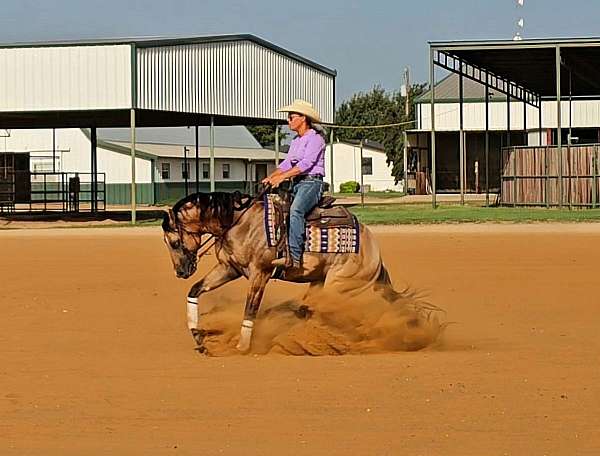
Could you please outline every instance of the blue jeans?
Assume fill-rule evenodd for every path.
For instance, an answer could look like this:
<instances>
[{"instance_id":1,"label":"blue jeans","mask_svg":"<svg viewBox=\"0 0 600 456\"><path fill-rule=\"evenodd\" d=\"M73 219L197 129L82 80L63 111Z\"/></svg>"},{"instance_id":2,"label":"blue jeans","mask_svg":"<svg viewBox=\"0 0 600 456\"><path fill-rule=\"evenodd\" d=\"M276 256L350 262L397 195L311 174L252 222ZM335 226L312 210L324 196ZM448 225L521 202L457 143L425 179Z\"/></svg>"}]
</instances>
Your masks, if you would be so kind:
<instances>
[{"instance_id":1,"label":"blue jeans","mask_svg":"<svg viewBox=\"0 0 600 456\"><path fill-rule=\"evenodd\" d=\"M305 239L305 215L313 209L318 203L321 198L323 189L323 182L321 177L308 176L295 184L292 191L294 197L290 210L289 235L289 247L292 258L297 261L300 261L303 251Z\"/></svg>"}]
</instances>

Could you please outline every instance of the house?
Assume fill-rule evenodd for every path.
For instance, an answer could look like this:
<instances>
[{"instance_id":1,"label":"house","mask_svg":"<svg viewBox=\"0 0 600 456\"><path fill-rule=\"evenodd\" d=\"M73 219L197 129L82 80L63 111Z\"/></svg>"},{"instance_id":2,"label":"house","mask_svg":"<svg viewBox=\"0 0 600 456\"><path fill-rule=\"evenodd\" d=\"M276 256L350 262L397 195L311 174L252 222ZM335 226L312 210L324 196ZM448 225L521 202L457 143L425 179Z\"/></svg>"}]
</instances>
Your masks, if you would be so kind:
<instances>
[{"instance_id":1,"label":"house","mask_svg":"<svg viewBox=\"0 0 600 456\"><path fill-rule=\"evenodd\" d=\"M363 143L362 154L360 143L339 141L333 143L333 169L334 191L338 192L342 183L350 181L361 183L365 191L403 191L403 184L396 184L392 171L392 164L387 162L387 156L383 145L374 141L367 140ZM325 156L325 165L326 175L324 181L331 185L331 145L328 143Z\"/></svg>"}]
</instances>

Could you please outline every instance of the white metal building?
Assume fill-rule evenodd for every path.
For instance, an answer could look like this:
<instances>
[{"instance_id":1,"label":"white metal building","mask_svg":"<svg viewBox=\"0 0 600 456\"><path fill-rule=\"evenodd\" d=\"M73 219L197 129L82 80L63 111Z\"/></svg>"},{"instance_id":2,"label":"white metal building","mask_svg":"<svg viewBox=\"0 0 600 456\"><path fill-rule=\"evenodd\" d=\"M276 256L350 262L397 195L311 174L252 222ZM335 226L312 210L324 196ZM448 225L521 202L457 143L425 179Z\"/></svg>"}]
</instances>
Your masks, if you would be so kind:
<instances>
[{"instance_id":1,"label":"white metal building","mask_svg":"<svg viewBox=\"0 0 600 456\"><path fill-rule=\"evenodd\" d=\"M458 89L459 77L455 74L451 74L436 84L435 127L437 131L458 132L460 125L460 110ZM564 128L597 130L593 141L598 141L597 131L600 127L600 100L576 98L570 101L565 99L565 105L561 112L561 124ZM463 131L485 131L485 112L484 85L465 78L463 107L464 117ZM528 131L528 145L539 145L540 129L538 109L530 105L513 101L510 106L510 131ZM506 132L508 114L506 96L490 88L489 123L489 130ZM428 92L416 100L416 131L431 132L431 119L430 93ZM542 100L542 145L547 143L546 131L558 127L556 104L556 100Z\"/></svg>"},{"instance_id":2,"label":"white metal building","mask_svg":"<svg viewBox=\"0 0 600 456\"><path fill-rule=\"evenodd\" d=\"M136 173L138 201L146 205L175 200L185 195L187 179L188 194L194 192L196 187L195 147L192 129L185 127L169 128L139 128L136 146ZM32 173L66 173L79 175L83 183L89 183L90 155L90 131L85 129L58 129L54 131L47 130L8 130L5 136L0 138L0 153L27 155ZM246 128L240 126L214 127L214 138L215 186L218 191L238 190L251 193L257 183L274 169L276 158L274 150L263 149ZM97 155L102 200L109 204L127 204L129 200L129 187L131 180L130 154L129 145L125 140L129 133L127 129L99 129ZM199 127L199 191L210 191L210 155L208 127ZM41 178L40 174L32 181L39 183ZM284 160L285 154L279 153L279 159Z\"/></svg>"},{"instance_id":3,"label":"white metal building","mask_svg":"<svg viewBox=\"0 0 600 456\"><path fill-rule=\"evenodd\" d=\"M96 150L96 128L131 128L130 151L132 220L135 221L135 183L138 179L135 141L136 127L263 124L271 121L274 125L284 123L285 114L277 112L278 108L299 97L310 101L321 114L324 122L333 122L336 72L252 35L225 35L217 36L161 39L157 38L145 39L133 38L81 41L0 44L0 129L89 128L92 140L91 173L95 175L100 170ZM210 153L211 191L214 187L214 157Z\"/></svg>"},{"instance_id":4,"label":"white metal building","mask_svg":"<svg viewBox=\"0 0 600 456\"><path fill-rule=\"evenodd\" d=\"M540 124L540 113L537 108L523 102L511 101L509 115L506 95L490 88L488 126L491 150L495 151L507 146L508 119L510 115L511 146L534 146L556 144L557 112L555 100L541 100L541 129ZM460 123L459 78L457 74L450 74L436 84L435 127L437 133L438 161L437 166L438 190L456 192L460 191L459 174L459 137ZM465 137L465 183L467 191L483 191L483 169L485 158L485 85L465 78L463 82L463 129ZM561 123L563 130L563 144L588 144L600 142L600 99L567 98L561 111ZM413 187L419 173L429 174L431 168L430 159L430 142L431 118L430 91L416 99L416 128L407 133L408 152L405 164L405 174ZM493 182L499 179L501 164L497 158L490 161L490 171Z\"/></svg>"},{"instance_id":5,"label":"white metal building","mask_svg":"<svg viewBox=\"0 0 600 456\"><path fill-rule=\"evenodd\" d=\"M365 191L403 191L402 184L396 184L392 172L392 164L388 165L385 150L381 144L371 141L365 141L362 150L362 158L360 144L338 141L333 144L334 167L333 174L335 192L339 191L341 183L351 181L362 183ZM331 185L331 148L328 144L325 157L325 165L326 175L324 180Z\"/></svg>"}]
</instances>

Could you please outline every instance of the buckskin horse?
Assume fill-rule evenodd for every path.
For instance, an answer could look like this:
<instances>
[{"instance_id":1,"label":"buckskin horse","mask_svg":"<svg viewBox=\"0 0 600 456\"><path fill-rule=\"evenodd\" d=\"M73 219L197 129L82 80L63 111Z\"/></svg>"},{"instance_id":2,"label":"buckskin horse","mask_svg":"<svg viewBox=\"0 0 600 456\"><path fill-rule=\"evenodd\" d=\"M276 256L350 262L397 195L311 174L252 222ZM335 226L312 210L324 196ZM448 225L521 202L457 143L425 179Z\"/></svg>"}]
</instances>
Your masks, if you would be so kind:
<instances>
[{"instance_id":1,"label":"buckskin horse","mask_svg":"<svg viewBox=\"0 0 600 456\"><path fill-rule=\"evenodd\" d=\"M276 257L276 249L269 246L264 222L265 208L264 199L236 193L213 192L193 194L182 199L165 213L162 225L164 237L177 277L186 279L193 275L196 270L198 259L207 251L201 252L203 235L210 235L214 240L217 263L203 278L192 286L187 297L187 314L188 326L200 352L204 351L203 341L207 332L198 328L199 299L201 295L243 276L250 282L237 349L243 353L250 351L252 332L266 285L272 277L274 269L271 263ZM389 275L383 263L378 245L370 231L357 221L360 242L355 253L303 253L303 271L298 275L283 278L288 282L310 283L307 297L324 287L340 293L355 295L370 288L392 302L401 295L393 289Z\"/></svg>"}]
</instances>

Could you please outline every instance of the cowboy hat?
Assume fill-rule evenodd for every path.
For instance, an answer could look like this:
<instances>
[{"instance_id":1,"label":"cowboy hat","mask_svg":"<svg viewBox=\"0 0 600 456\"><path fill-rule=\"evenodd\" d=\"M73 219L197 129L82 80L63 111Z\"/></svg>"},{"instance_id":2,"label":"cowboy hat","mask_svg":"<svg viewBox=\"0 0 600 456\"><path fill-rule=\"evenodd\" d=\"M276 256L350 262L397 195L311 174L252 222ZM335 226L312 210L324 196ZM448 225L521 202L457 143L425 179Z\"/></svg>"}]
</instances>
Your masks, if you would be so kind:
<instances>
[{"instance_id":1,"label":"cowboy hat","mask_svg":"<svg viewBox=\"0 0 600 456\"><path fill-rule=\"evenodd\" d=\"M298 113L310 118L313 122L320 123L321 121L319 112L315 109L313 105L306 101L301 99L295 99L292 104L283 107L277 110L280 112L288 112Z\"/></svg>"}]
</instances>

